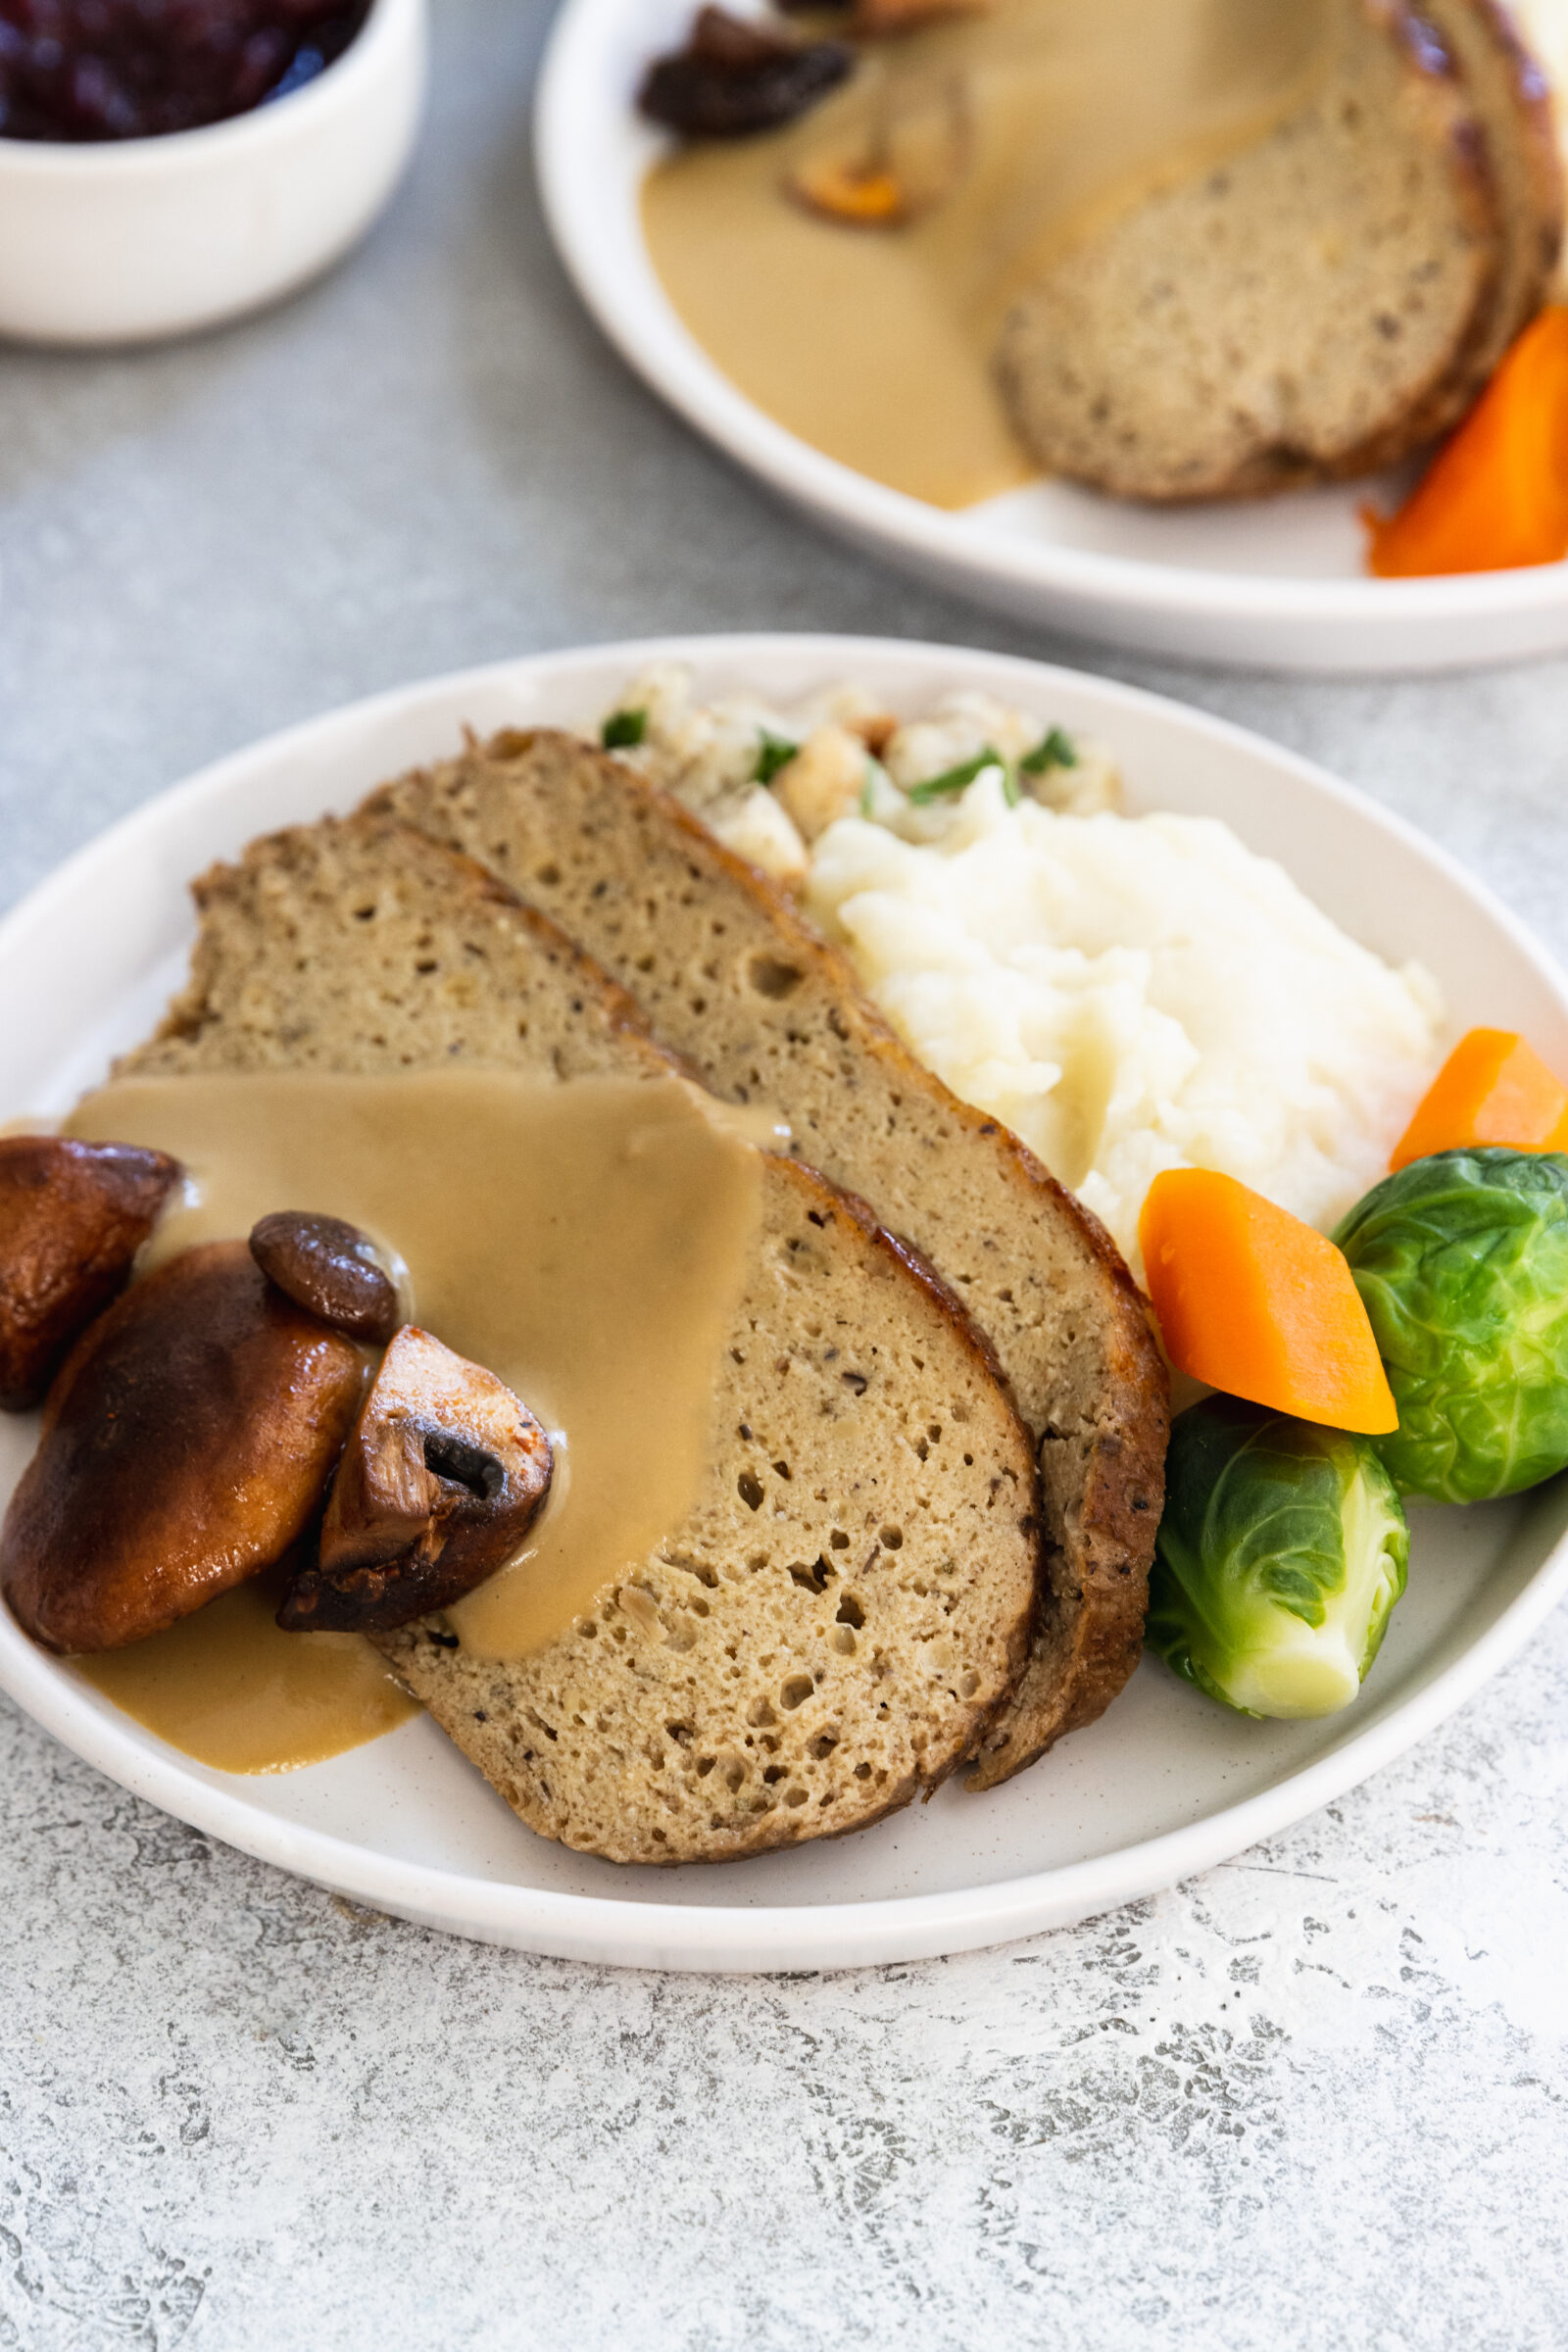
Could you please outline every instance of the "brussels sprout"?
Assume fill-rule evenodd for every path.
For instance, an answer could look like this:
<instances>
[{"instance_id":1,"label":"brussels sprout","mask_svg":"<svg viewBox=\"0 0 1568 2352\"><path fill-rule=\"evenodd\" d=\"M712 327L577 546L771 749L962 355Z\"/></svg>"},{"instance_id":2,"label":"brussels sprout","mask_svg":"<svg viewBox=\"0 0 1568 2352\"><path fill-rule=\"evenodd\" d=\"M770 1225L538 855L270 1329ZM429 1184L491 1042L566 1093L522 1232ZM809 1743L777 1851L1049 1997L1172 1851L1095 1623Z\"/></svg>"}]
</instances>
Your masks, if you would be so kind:
<instances>
[{"instance_id":1,"label":"brussels sprout","mask_svg":"<svg viewBox=\"0 0 1568 2352\"><path fill-rule=\"evenodd\" d=\"M1348 1214L1334 1237L1345 1251L1371 1322L1400 1416L1397 1433L1375 1442L1400 1489L1444 1501L1470 1502L1519 1492L1568 1466L1568 1157L1479 1147L1441 1153L1412 1162L1375 1187Z\"/></svg>"},{"instance_id":2,"label":"brussels sprout","mask_svg":"<svg viewBox=\"0 0 1568 2352\"><path fill-rule=\"evenodd\" d=\"M1158 1531L1146 1638L1166 1663L1212 1697L1252 1717L1313 1717L1332 1713L1352 1701L1381 1644L1391 1610L1405 1589L1409 1535L1396 1489L1370 1440L1317 1426L1227 1396L1214 1396L1181 1413L1172 1425L1164 1510Z\"/></svg>"}]
</instances>

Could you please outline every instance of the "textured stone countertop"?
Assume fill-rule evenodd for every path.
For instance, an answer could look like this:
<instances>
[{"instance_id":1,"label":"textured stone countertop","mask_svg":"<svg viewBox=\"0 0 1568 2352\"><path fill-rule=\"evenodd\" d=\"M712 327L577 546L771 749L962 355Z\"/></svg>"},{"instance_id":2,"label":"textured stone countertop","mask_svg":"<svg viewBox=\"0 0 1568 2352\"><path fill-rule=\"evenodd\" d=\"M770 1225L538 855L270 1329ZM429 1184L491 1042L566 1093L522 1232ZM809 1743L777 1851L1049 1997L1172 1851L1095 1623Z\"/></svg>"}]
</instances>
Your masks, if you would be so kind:
<instances>
[{"instance_id":1,"label":"textured stone countertop","mask_svg":"<svg viewBox=\"0 0 1568 2352\"><path fill-rule=\"evenodd\" d=\"M1163 1897L1018 1947L884 1972L719 1982L620 1974L488 1950L383 1920L235 1855L122 1794L7 1708L0 1716L0 2344L68 2352L455 2346L759 2352L871 2344L959 2352L1002 2338L1090 2352L1549 2352L1568 2343L1568 1619L1560 1613L1531 1651L1396 1767L1293 1834ZM281 724L391 683L524 650L665 629L798 626L910 634L1084 659L1255 725L1348 775L1446 842L1554 947L1568 952L1568 663L1430 682L1291 683L1073 653L851 559L730 471L633 383L577 310L550 254L531 186L526 121L540 0L439 0L433 114L414 175L367 248L274 316L175 350L97 360L0 354L0 895L7 903L108 821L199 763Z\"/></svg>"}]
</instances>

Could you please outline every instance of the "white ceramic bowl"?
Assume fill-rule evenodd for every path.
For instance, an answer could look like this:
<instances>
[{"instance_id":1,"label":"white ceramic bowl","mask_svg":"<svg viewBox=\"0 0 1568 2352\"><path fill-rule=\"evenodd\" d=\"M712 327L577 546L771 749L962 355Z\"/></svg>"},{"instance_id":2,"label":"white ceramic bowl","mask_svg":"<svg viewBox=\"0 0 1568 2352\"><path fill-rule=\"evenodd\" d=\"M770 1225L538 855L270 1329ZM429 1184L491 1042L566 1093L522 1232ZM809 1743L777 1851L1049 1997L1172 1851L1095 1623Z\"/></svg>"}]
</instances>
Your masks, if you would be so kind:
<instances>
[{"instance_id":1,"label":"white ceramic bowl","mask_svg":"<svg viewBox=\"0 0 1568 2352\"><path fill-rule=\"evenodd\" d=\"M0 1608L0 1686L67 1746L142 1797L242 1849L383 1910L496 1943L603 1962L716 1971L845 1966L966 1949L1090 1915L1206 1868L1331 1801L1441 1721L1530 1638L1568 1586L1568 1478L1513 1501L1470 1511L1415 1511L1409 1583L1366 1689L1352 1709L1321 1722L1258 1724L1226 1714L1148 1658L1107 1714L1000 1790L974 1797L956 1785L861 1835L719 1868L627 1869L570 1852L529 1833L424 1716L355 1752L292 1774L233 1778L179 1755L27 1640ZM894 709L913 712L956 686L979 687L1114 747L1134 804L1221 816L1256 851L1277 858L1344 926L1394 960L1418 954L1437 973L1458 1025L1491 1021L1524 1031L1558 1067L1568 1066L1568 983L1501 908L1414 832L1299 760L1221 722L1105 681L975 651L829 636L695 639L546 655L396 691L274 737L151 803L85 849L0 924L0 999L27 1011L0 1028L0 1119L63 1109L156 1020L183 976L192 925L186 879L259 831L349 808L380 778L454 749L463 725L593 725L631 673L653 658L690 661L704 694L752 684L786 703L827 679L855 674ZM35 1442L31 1417L0 1420L0 1507Z\"/></svg>"},{"instance_id":2,"label":"white ceramic bowl","mask_svg":"<svg viewBox=\"0 0 1568 2352\"><path fill-rule=\"evenodd\" d=\"M710 360L669 304L647 252L639 216L640 181L665 142L634 113L634 94L650 55L679 45L694 0L566 0L553 32L537 94L535 149L545 209L558 249L589 311L628 363L702 434L826 528L909 572L1013 615L1135 650L1281 670L1343 671L1441 670L1568 649L1568 564L1451 578L1381 581L1364 576L1358 509L1366 483L1277 498L1158 511L1045 479L961 513L948 513L878 483L809 447L761 412Z\"/></svg>"},{"instance_id":3,"label":"white ceramic bowl","mask_svg":"<svg viewBox=\"0 0 1568 2352\"><path fill-rule=\"evenodd\" d=\"M333 262L363 234L386 203L410 154L421 111L426 72L426 0L374 0L368 22L339 59L299 91L222 122L171 135L95 143L52 143L0 139L0 334L35 342L80 346L127 343L174 335L228 319L291 291Z\"/></svg>"}]
</instances>

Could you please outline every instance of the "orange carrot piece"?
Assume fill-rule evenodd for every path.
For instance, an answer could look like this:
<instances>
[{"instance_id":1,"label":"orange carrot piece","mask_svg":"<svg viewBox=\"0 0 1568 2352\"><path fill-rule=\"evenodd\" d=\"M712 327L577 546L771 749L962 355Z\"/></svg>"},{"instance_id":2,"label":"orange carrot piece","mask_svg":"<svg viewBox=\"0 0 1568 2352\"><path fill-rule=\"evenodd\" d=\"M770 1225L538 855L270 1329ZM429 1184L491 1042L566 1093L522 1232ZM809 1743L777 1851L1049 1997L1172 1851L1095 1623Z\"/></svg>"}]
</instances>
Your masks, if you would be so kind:
<instances>
[{"instance_id":1,"label":"orange carrot piece","mask_svg":"<svg viewBox=\"0 0 1568 2352\"><path fill-rule=\"evenodd\" d=\"M1199 1168L1163 1171L1152 1185L1139 1222L1148 1285L1168 1353L1178 1368L1223 1392L1317 1423L1371 1436L1396 1429L1397 1414L1366 1313L1344 1254L1324 1237L1233 1178Z\"/></svg>"},{"instance_id":2,"label":"orange carrot piece","mask_svg":"<svg viewBox=\"0 0 1568 2352\"><path fill-rule=\"evenodd\" d=\"M1552 307L1543 311L1506 353L1477 405L1436 458L1410 497L1391 518L1362 511L1370 531L1369 569L1384 578L1494 570L1553 563L1568 556L1568 308Z\"/></svg>"},{"instance_id":3,"label":"orange carrot piece","mask_svg":"<svg viewBox=\"0 0 1568 2352\"><path fill-rule=\"evenodd\" d=\"M907 218L909 208L906 190L894 172L869 168L858 169L838 159L802 166L788 178L788 191L811 210L853 226L886 227L899 224Z\"/></svg>"},{"instance_id":4,"label":"orange carrot piece","mask_svg":"<svg viewBox=\"0 0 1568 2352\"><path fill-rule=\"evenodd\" d=\"M1431 1153L1476 1146L1505 1146L1524 1151L1568 1151L1568 1090L1518 1034L1478 1027L1468 1032L1453 1050L1416 1110L1390 1160L1391 1173Z\"/></svg>"}]
</instances>

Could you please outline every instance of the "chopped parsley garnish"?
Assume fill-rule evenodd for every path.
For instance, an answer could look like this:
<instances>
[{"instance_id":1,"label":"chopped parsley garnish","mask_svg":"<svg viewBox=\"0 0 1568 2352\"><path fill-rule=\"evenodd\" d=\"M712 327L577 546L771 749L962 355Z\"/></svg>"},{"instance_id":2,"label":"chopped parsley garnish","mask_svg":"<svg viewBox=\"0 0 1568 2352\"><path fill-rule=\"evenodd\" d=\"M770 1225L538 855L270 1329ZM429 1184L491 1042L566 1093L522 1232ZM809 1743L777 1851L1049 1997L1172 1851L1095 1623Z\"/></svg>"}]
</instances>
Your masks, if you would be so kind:
<instances>
[{"instance_id":1,"label":"chopped parsley garnish","mask_svg":"<svg viewBox=\"0 0 1568 2352\"><path fill-rule=\"evenodd\" d=\"M1034 749L1022 758L1019 764L1023 771L1032 774L1042 774L1054 767L1071 768L1079 764L1079 756L1072 739L1060 726L1053 726Z\"/></svg>"},{"instance_id":2,"label":"chopped parsley garnish","mask_svg":"<svg viewBox=\"0 0 1568 2352\"><path fill-rule=\"evenodd\" d=\"M1009 764L1003 767L1003 785L1004 802L1009 808L1016 808L1020 805L1022 797L1014 768Z\"/></svg>"},{"instance_id":3,"label":"chopped parsley garnish","mask_svg":"<svg viewBox=\"0 0 1568 2352\"><path fill-rule=\"evenodd\" d=\"M646 736L648 715L645 709L614 710L604 720L601 731L602 746L611 750L633 747L641 744Z\"/></svg>"},{"instance_id":4,"label":"chopped parsley garnish","mask_svg":"<svg viewBox=\"0 0 1568 2352\"><path fill-rule=\"evenodd\" d=\"M800 748L798 744L762 729L753 779L760 785L768 785L783 766L795 757Z\"/></svg>"},{"instance_id":5,"label":"chopped parsley garnish","mask_svg":"<svg viewBox=\"0 0 1568 2352\"><path fill-rule=\"evenodd\" d=\"M875 768L868 759L858 805L859 817L869 820L873 815Z\"/></svg>"},{"instance_id":6,"label":"chopped parsley garnish","mask_svg":"<svg viewBox=\"0 0 1568 2352\"><path fill-rule=\"evenodd\" d=\"M909 791L907 797L911 805L922 806L964 791L986 767L995 765L1003 768L1005 776L1005 764L1000 753L988 744L968 760L915 785Z\"/></svg>"}]
</instances>

